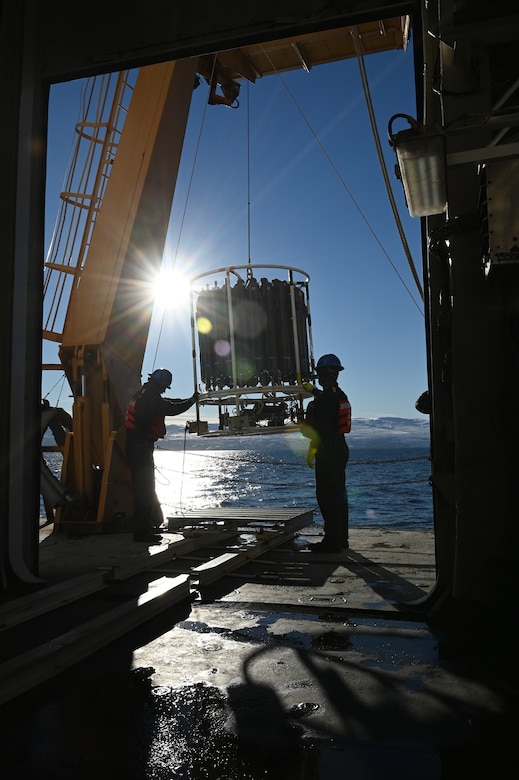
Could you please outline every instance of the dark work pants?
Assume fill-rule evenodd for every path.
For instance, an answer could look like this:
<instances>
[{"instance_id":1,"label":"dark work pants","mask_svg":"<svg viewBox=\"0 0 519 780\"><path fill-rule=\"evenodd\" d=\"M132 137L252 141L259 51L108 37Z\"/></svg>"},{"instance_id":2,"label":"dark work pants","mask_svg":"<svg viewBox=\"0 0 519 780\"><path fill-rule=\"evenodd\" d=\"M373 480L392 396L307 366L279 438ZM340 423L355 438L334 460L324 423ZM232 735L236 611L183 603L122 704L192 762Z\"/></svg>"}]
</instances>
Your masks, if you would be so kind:
<instances>
[{"instance_id":1,"label":"dark work pants","mask_svg":"<svg viewBox=\"0 0 519 780\"><path fill-rule=\"evenodd\" d=\"M320 509L324 524L324 536L326 543L335 546L345 545L348 541L348 502L346 484L346 467L349 457L349 448L343 438L332 444L321 445L315 459L316 498Z\"/></svg>"},{"instance_id":2,"label":"dark work pants","mask_svg":"<svg viewBox=\"0 0 519 780\"><path fill-rule=\"evenodd\" d=\"M153 532L155 527L159 526L163 519L155 489L155 478L153 453L154 441L134 440L127 437L126 451L127 461L131 472L134 497L134 507L133 530L134 534L148 534Z\"/></svg>"}]
</instances>

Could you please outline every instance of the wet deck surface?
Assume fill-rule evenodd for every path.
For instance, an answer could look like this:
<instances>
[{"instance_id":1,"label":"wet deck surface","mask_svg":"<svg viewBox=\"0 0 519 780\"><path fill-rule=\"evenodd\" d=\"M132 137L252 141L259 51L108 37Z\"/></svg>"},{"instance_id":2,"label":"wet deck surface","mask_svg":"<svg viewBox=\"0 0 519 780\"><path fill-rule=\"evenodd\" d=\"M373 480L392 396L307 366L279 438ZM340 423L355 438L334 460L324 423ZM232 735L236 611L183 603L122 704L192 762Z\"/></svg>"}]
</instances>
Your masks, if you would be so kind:
<instances>
[{"instance_id":1,"label":"wet deck surface","mask_svg":"<svg viewBox=\"0 0 519 780\"><path fill-rule=\"evenodd\" d=\"M0 708L5 722L0 768L1 780L15 778L175 778L219 780L269 778L296 780L456 778L485 773L501 778L512 777L512 734L517 727L515 678L504 664L498 673L499 659L492 648L472 642L463 647L449 645L450 638L424 621L416 604L427 597L435 582L434 538L427 532L351 529L351 549L337 556L318 555L307 550L307 542L317 540L312 526L289 541L228 574L71 669ZM54 534L41 544L40 573L49 583L156 554L122 535L68 539ZM175 558L159 567L164 576L173 576L186 564ZM166 540L174 543L181 536L168 533ZM196 567L198 552L189 555Z\"/></svg>"}]
</instances>

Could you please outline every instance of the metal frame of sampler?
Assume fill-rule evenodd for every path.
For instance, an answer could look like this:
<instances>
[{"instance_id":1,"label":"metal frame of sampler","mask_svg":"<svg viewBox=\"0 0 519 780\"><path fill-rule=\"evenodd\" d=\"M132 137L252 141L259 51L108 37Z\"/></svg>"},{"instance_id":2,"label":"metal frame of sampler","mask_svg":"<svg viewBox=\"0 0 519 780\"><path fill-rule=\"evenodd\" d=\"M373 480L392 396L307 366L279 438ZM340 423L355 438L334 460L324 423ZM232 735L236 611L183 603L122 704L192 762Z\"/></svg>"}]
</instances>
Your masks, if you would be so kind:
<instances>
[{"instance_id":1,"label":"metal frame of sampler","mask_svg":"<svg viewBox=\"0 0 519 780\"><path fill-rule=\"evenodd\" d=\"M315 376L309 297L309 276L302 270L290 266L249 264L218 268L191 279L191 318L194 382L200 393L197 405L197 421L190 425L190 431L203 435L209 433L207 424L200 420L200 408L207 405L219 407L219 428L210 435L269 433L290 430L301 421L303 413L303 399L308 396L301 385ZM275 270L285 272L286 280L270 278Z\"/></svg>"}]
</instances>

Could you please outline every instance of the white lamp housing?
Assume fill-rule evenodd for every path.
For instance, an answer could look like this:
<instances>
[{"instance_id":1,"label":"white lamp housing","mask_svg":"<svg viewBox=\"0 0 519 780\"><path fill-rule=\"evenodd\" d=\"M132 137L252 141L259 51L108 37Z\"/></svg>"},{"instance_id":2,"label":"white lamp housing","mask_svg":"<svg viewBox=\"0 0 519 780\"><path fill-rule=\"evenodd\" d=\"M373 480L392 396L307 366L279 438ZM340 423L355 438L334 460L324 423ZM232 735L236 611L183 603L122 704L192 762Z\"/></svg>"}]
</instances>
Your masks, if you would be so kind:
<instances>
[{"instance_id":1,"label":"white lamp housing","mask_svg":"<svg viewBox=\"0 0 519 780\"><path fill-rule=\"evenodd\" d=\"M397 177L401 178L409 211L412 217L424 217L444 213L447 207L446 184L445 139L442 130L436 126L426 127L405 114L396 114L390 120L388 129L390 145L394 147L398 160ZM401 131L393 135L391 131L392 121L398 117L406 118L411 125L411 129Z\"/></svg>"}]
</instances>

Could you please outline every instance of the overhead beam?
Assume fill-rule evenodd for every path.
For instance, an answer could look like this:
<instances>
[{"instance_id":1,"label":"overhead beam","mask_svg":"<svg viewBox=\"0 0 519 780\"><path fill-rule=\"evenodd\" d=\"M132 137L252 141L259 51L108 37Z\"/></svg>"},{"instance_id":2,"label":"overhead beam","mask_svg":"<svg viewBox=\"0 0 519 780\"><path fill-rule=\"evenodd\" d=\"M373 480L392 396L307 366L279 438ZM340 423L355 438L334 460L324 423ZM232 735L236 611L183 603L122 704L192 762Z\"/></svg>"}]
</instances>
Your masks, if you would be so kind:
<instances>
[{"instance_id":1,"label":"overhead beam","mask_svg":"<svg viewBox=\"0 0 519 780\"><path fill-rule=\"evenodd\" d=\"M49 0L40 5L40 25L42 47L42 77L50 83L106 72L231 49L278 38L283 38L398 16L419 11L419 3L390 0L365 0L361 3L342 4L311 0L264 0L246 3L229 0L223 4L208 0L201 0L197 3L165 0L148 0L145 5L128 3L124 0L92 0L82 8L80 19L70 14L70 3L66 0Z\"/></svg>"}]
</instances>

